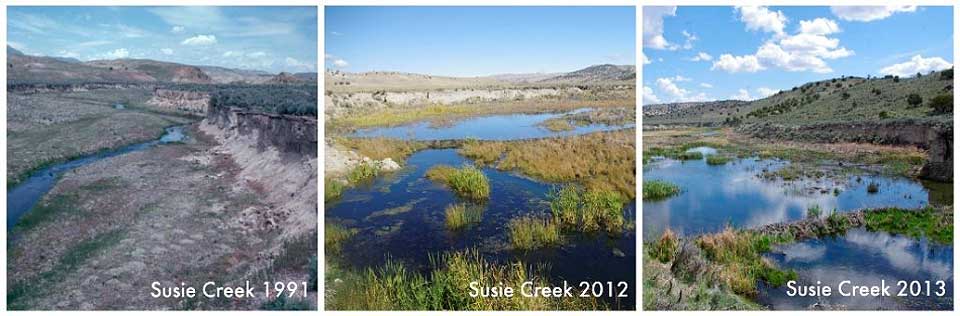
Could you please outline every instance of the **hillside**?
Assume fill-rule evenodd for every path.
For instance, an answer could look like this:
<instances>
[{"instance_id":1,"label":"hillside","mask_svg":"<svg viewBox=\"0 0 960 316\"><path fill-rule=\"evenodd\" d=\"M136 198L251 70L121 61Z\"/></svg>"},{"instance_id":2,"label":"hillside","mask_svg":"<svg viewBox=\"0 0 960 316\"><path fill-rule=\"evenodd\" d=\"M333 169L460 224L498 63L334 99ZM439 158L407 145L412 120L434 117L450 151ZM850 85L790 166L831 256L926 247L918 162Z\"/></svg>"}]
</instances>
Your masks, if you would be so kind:
<instances>
[{"instance_id":1,"label":"hillside","mask_svg":"<svg viewBox=\"0 0 960 316\"><path fill-rule=\"evenodd\" d=\"M136 71L147 75L154 79L154 81L181 83L213 83L210 77L198 67L174 63L143 59L117 59L115 60L96 60L85 62L84 64L96 67L105 68L111 71Z\"/></svg>"},{"instance_id":2,"label":"hillside","mask_svg":"<svg viewBox=\"0 0 960 316\"><path fill-rule=\"evenodd\" d=\"M634 81L636 78L636 67L633 65L620 65L605 64L601 65L596 65L543 80L539 82L554 83L592 83L615 82L621 82Z\"/></svg>"},{"instance_id":3,"label":"hillside","mask_svg":"<svg viewBox=\"0 0 960 316\"><path fill-rule=\"evenodd\" d=\"M264 71L252 70L236 69L214 66L199 66L199 68L210 77L213 82L218 83L242 83L259 84L271 79L274 75Z\"/></svg>"},{"instance_id":4,"label":"hillside","mask_svg":"<svg viewBox=\"0 0 960 316\"><path fill-rule=\"evenodd\" d=\"M898 78L892 77L876 78L844 77L807 83L762 99L749 102L733 101L718 101L695 104L674 104L644 106L644 124L716 124L739 125L755 123L773 123L781 125L793 125L841 122L866 122L905 119L950 119L950 114L933 110L931 100L940 95L953 95L952 81L953 71L951 69L910 78ZM911 94L920 96L920 103L915 105L909 104L908 99Z\"/></svg>"}]
</instances>

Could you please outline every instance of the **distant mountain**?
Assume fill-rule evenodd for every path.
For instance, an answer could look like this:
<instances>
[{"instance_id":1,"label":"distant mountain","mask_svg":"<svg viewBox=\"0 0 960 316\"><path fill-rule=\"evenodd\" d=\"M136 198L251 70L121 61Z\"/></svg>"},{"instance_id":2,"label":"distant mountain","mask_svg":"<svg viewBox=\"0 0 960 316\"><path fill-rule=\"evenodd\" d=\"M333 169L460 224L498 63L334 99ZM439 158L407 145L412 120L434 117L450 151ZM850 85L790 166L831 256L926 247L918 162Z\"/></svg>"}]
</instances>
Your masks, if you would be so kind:
<instances>
[{"instance_id":1,"label":"distant mountain","mask_svg":"<svg viewBox=\"0 0 960 316\"><path fill-rule=\"evenodd\" d=\"M175 63L158 61L145 59L117 59L113 60L99 60L89 61L84 64L96 67L106 68L110 71L119 70L140 72L152 77L155 81L179 83L213 83L212 79L198 67Z\"/></svg>"},{"instance_id":2,"label":"distant mountain","mask_svg":"<svg viewBox=\"0 0 960 316\"><path fill-rule=\"evenodd\" d=\"M52 83L75 82L154 82L158 80L147 73L134 70L116 69L110 70L82 63L70 62L57 58L26 55L7 46L9 53L12 49L13 54L8 54L7 66L8 82Z\"/></svg>"},{"instance_id":3,"label":"distant mountain","mask_svg":"<svg viewBox=\"0 0 960 316\"><path fill-rule=\"evenodd\" d=\"M69 63L82 63L82 61L76 58L70 57L49 57L60 61L61 61Z\"/></svg>"},{"instance_id":4,"label":"distant mountain","mask_svg":"<svg viewBox=\"0 0 960 316\"><path fill-rule=\"evenodd\" d=\"M318 73L316 72L304 72L302 73L297 73L293 74L293 76L304 81L316 83L318 80Z\"/></svg>"},{"instance_id":5,"label":"distant mountain","mask_svg":"<svg viewBox=\"0 0 960 316\"><path fill-rule=\"evenodd\" d=\"M576 83L590 83L626 81L633 82L636 78L636 67L633 65L621 65L604 64L600 65L596 65L550 78L544 79L538 82Z\"/></svg>"},{"instance_id":6,"label":"distant mountain","mask_svg":"<svg viewBox=\"0 0 960 316\"><path fill-rule=\"evenodd\" d=\"M24 55L22 52L8 45L7 46L7 52L8 56L11 55Z\"/></svg>"},{"instance_id":7,"label":"distant mountain","mask_svg":"<svg viewBox=\"0 0 960 316\"><path fill-rule=\"evenodd\" d=\"M517 73L515 74L501 74L490 76L491 78L496 79L502 81L514 83L532 83L556 77L565 74L563 73Z\"/></svg>"},{"instance_id":8,"label":"distant mountain","mask_svg":"<svg viewBox=\"0 0 960 316\"><path fill-rule=\"evenodd\" d=\"M258 84L263 83L273 78L274 75L264 71L236 69L214 66L199 66L200 69L210 77L213 82L218 83L235 83L240 82L245 83Z\"/></svg>"}]
</instances>

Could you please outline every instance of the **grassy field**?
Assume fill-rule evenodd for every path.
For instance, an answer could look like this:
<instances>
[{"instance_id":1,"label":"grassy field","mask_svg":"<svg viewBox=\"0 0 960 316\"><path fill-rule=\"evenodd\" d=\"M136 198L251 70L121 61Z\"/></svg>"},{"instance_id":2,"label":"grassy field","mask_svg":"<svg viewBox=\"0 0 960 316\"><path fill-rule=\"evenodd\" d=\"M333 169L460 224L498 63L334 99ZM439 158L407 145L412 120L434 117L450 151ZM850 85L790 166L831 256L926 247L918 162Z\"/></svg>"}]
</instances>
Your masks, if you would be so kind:
<instances>
[{"instance_id":1,"label":"grassy field","mask_svg":"<svg viewBox=\"0 0 960 316\"><path fill-rule=\"evenodd\" d=\"M167 126L186 123L193 119L142 111L133 105L124 109L115 109L113 104L121 102L140 102L145 96L132 91L117 92L106 92L98 99L87 93L43 94L22 95L12 94L8 95L7 166L7 185L19 183L32 171L54 163L65 161L76 157L158 138Z\"/></svg>"}]
</instances>

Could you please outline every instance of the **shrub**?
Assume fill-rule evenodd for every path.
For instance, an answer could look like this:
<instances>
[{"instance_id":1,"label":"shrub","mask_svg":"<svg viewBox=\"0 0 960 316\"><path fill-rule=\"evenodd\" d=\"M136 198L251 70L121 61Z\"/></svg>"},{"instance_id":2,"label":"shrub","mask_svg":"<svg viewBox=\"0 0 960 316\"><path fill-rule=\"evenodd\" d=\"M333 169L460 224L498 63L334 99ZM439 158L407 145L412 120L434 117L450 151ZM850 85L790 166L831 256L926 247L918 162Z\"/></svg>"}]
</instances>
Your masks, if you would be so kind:
<instances>
[{"instance_id":1,"label":"shrub","mask_svg":"<svg viewBox=\"0 0 960 316\"><path fill-rule=\"evenodd\" d=\"M872 182L868 184L867 188L867 192L872 194L880 192L879 191L880 187L879 183L875 182Z\"/></svg>"},{"instance_id":2,"label":"shrub","mask_svg":"<svg viewBox=\"0 0 960 316\"><path fill-rule=\"evenodd\" d=\"M908 95L907 100L908 104L912 106L916 106L922 104L923 100L921 96L915 93L913 93Z\"/></svg>"},{"instance_id":3,"label":"shrub","mask_svg":"<svg viewBox=\"0 0 960 316\"><path fill-rule=\"evenodd\" d=\"M673 260L673 258L679 246L679 240L675 233L670 228L666 228L659 239L650 246L650 254L656 259L662 263L667 263Z\"/></svg>"},{"instance_id":4,"label":"shrub","mask_svg":"<svg viewBox=\"0 0 960 316\"><path fill-rule=\"evenodd\" d=\"M211 90L209 104L211 108L228 107L235 107L257 111L261 111L280 114L302 115L316 117L318 98L316 85L278 85L274 84L260 85L252 85L232 84L216 86L212 88L194 88L201 90L206 89Z\"/></svg>"},{"instance_id":5,"label":"shrub","mask_svg":"<svg viewBox=\"0 0 960 316\"><path fill-rule=\"evenodd\" d=\"M822 211L819 205L813 205L807 208L807 217L810 218L819 218L822 213Z\"/></svg>"},{"instance_id":6,"label":"shrub","mask_svg":"<svg viewBox=\"0 0 960 316\"><path fill-rule=\"evenodd\" d=\"M937 96L930 100L929 104L933 108L935 113L940 114L948 113L952 113L953 105L952 94L942 94Z\"/></svg>"},{"instance_id":7,"label":"shrub","mask_svg":"<svg viewBox=\"0 0 960 316\"><path fill-rule=\"evenodd\" d=\"M886 111L881 111L878 116L881 119L885 119L890 117L889 113Z\"/></svg>"},{"instance_id":8,"label":"shrub","mask_svg":"<svg viewBox=\"0 0 960 316\"><path fill-rule=\"evenodd\" d=\"M842 100L846 100L850 98L851 95L847 92L843 92L841 96Z\"/></svg>"},{"instance_id":9,"label":"shrub","mask_svg":"<svg viewBox=\"0 0 960 316\"><path fill-rule=\"evenodd\" d=\"M379 172L379 168L368 162L364 162L354 167L347 175L348 181L353 184L357 184L369 179L376 177Z\"/></svg>"},{"instance_id":10,"label":"shrub","mask_svg":"<svg viewBox=\"0 0 960 316\"><path fill-rule=\"evenodd\" d=\"M939 79L942 80L952 80L953 78L953 68L951 68L941 72L940 75Z\"/></svg>"}]
</instances>

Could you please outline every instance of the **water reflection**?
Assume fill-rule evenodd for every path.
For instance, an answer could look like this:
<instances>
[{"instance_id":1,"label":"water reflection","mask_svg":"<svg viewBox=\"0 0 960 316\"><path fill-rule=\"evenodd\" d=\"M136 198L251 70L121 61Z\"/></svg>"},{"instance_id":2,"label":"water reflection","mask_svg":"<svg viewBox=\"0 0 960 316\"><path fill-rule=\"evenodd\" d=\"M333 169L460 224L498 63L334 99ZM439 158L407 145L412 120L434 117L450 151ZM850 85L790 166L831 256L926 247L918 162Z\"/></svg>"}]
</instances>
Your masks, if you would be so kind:
<instances>
[{"instance_id":1,"label":"water reflection","mask_svg":"<svg viewBox=\"0 0 960 316\"><path fill-rule=\"evenodd\" d=\"M621 129L635 126L634 124L618 125L591 124L582 126L575 126L572 131L554 132L550 131L540 125L543 121L566 114L583 112L588 109L582 109L565 113L523 114L495 115L469 118L453 122L443 126L438 126L434 123L428 122L421 122L393 127L361 129L351 135L357 137L386 137L425 140L458 139L507 140L576 135L594 132Z\"/></svg>"}]
</instances>

